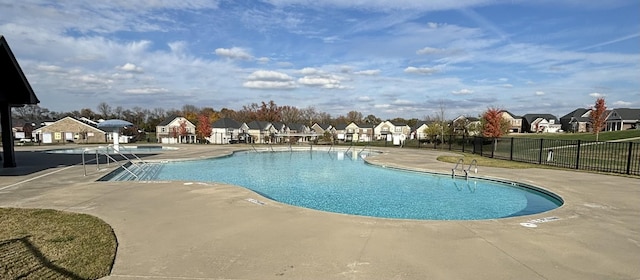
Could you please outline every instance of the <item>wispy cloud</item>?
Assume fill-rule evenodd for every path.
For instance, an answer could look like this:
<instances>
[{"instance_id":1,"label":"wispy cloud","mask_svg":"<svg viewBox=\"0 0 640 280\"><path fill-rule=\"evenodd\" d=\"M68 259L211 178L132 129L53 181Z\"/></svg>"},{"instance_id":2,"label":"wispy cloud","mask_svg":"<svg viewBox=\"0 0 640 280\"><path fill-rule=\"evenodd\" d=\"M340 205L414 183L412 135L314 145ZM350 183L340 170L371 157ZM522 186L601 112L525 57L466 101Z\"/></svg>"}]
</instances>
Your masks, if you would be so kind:
<instances>
[{"instance_id":1,"label":"wispy cloud","mask_svg":"<svg viewBox=\"0 0 640 280\"><path fill-rule=\"evenodd\" d=\"M253 59L253 57L249 52L242 48L234 47L232 48L218 48L215 50L215 54L220 56L229 58L234 59L248 60Z\"/></svg>"},{"instance_id":2,"label":"wispy cloud","mask_svg":"<svg viewBox=\"0 0 640 280\"><path fill-rule=\"evenodd\" d=\"M579 51L583 51L587 50L601 47L609 45L628 40L640 37L640 32L636 33L625 36L607 41L592 45L584 47L578 50Z\"/></svg>"},{"instance_id":3,"label":"wispy cloud","mask_svg":"<svg viewBox=\"0 0 640 280\"><path fill-rule=\"evenodd\" d=\"M406 68L405 68L404 72L407 73L415 74L419 74L430 75L438 72L438 70L434 68L424 67L416 67L410 66Z\"/></svg>"}]
</instances>

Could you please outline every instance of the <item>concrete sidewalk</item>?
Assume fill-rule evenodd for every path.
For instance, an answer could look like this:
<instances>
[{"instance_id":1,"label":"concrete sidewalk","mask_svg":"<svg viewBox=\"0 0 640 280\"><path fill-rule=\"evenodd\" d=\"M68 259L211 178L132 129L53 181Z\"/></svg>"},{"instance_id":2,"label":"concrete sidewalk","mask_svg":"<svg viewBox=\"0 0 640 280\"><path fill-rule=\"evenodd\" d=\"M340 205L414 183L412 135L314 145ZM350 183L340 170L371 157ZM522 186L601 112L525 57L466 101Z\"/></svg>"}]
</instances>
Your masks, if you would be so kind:
<instances>
[{"instance_id":1,"label":"concrete sidewalk","mask_svg":"<svg viewBox=\"0 0 640 280\"><path fill-rule=\"evenodd\" d=\"M101 218L113 227L120 244L110 280L147 279L640 279L640 179L569 171L540 169L508 169L480 167L479 176L514 180L548 189L561 196L566 202L560 209L532 216L480 221L422 221L369 218L330 213L290 206L269 200L243 188L224 184L191 182L95 182L108 171L91 170L86 178L80 165L68 165L17 176L0 176L0 207L50 208L91 214ZM452 164L436 161L439 151L392 148L368 159L373 163L419 170L449 173ZM154 159L200 158L224 155L243 146L181 145L181 149L148 157ZM537 228L524 227L520 223L537 222ZM263 206L247 199L263 201Z\"/></svg>"}]
</instances>

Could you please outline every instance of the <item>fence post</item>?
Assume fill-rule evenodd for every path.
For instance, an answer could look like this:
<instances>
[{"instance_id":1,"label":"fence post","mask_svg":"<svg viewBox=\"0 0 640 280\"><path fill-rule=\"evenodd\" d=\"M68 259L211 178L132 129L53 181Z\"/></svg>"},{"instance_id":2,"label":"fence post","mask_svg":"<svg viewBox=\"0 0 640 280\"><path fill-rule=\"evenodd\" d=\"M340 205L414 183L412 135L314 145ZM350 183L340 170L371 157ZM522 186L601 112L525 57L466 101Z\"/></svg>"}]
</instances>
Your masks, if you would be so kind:
<instances>
[{"instance_id":1,"label":"fence post","mask_svg":"<svg viewBox=\"0 0 640 280\"><path fill-rule=\"evenodd\" d=\"M577 149L576 160L575 169L579 169L580 156L580 152L581 140L578 140L577 145Z\"/></svg>"},{"instance_id":2,"label":"fence post","mask_svg":"<svg viewBox=\"0 0 640 280\"><path fill-rule=\"evenodd\" d=\"M626 174L629 175L631 174L631 166L632 154L633 148L632 150L633 144L633 142L629 142L628 155L627 159Z\"/></svg>"},{"instance_id":3,"label":"fence post","mask_svg":"<svg viewBox=\"0 0 640 280\"><path fill-rule=\"evenodd\" d=\"M462 150L463 154L465 151L466 137L463 133L462 140Z\"/></svg>"},{"instance_id":4,"label":"fence post","mask_svg":"<svg viewBox=\"0 0 640 280\"><path fill-rule=\"evenodd\" d=\"M495 138L494 136L491 147L492 148L491 153L491 158L494 158L494 153L496 149L497 145L498 138Z\"/></svg>"},{"instance_id":5,"label":"fence post","mask_svg":"<svg viewBox=\"0 0 640 280\"><path fill-rule=\"evenodd\" d=\"M539 153L539 155L538 164L542 164L543 145L543 143L544 139L542 137L540 140Z\"/></svg>"},{"instance_id":6,"label":"fence post","mask_svg":"<svg viewBox=\"0 0 640 280\"><path fill-rule=\"evenodd\" d=\"M514 143L514 137L511 137L510 150L510 155L509 160L512 161L513 161L513 157Z\"/></svg>"}]
</instances>

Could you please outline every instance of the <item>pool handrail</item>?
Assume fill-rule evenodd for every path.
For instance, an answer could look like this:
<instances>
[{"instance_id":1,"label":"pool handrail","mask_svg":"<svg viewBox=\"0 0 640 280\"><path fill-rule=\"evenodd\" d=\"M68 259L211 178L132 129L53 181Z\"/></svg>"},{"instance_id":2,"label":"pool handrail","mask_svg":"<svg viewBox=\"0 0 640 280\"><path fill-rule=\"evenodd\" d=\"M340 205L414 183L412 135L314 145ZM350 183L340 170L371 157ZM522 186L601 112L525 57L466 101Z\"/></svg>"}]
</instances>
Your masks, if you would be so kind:
<instances>
[{"instance_id":1,"label":"pool handrail","mask_svg":"<svg viewBox=\"0 0 640 280\"><path fill-rule=\"evenodd\" d=\"M455 178L455 173L458 168L459 165L461 169L462 170L464 171L464 159L462 158L460 158L452 169L452 178Z\"/></svg>"},{"instance_id":2,"label":"pool handrail","mask_svg":"<svg viewBox=\"0 0 640 280\"><path fill-rule=\"evenodd\" d=\"M139 179L139 176L138 176L128 168L121 163L116 160L108 154L108 149L107 147L107 152L103 153L102 153L107 159L108 162L110 158L113 162L120 164L118 165L137 179ZM82 155L82 161L84 173L84 176L87 176L86 170L85 159L85 154L86 152L92 150L89 148L83 150ZM100 147L96 147L95 149L96 153L96 160L97 170L99 170L99 158L98 158ZM129 161L133 164L130 160Z\"/></svg>"}]
</instances>

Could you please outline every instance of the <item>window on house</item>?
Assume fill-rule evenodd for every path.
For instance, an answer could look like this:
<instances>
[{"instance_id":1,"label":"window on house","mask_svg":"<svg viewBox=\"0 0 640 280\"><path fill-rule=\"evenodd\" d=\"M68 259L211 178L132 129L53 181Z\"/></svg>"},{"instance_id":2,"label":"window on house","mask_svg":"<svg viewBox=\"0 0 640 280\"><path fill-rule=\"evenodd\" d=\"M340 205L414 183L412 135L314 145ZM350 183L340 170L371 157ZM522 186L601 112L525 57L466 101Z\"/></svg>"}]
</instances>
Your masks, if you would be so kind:
<instances>
[{"instance_id":1,"label":"window on house","mask_svg":"<svg viewBox=\"0 0 640 280\"><path fill-rule=\"evenodd\" d=\"M162 127L161 130L161 132L166 132L166 128L164 127Z\"/></svg>"},{"instance_id":2,"label":"window on house","mask_svg":"<svg viewBox=\"0 0 640 280\"><path fill-rule=\"evenodd\" d=\"M395 132L402 132L402 127L395 127Z\"/></svg>"}]
</instances>

